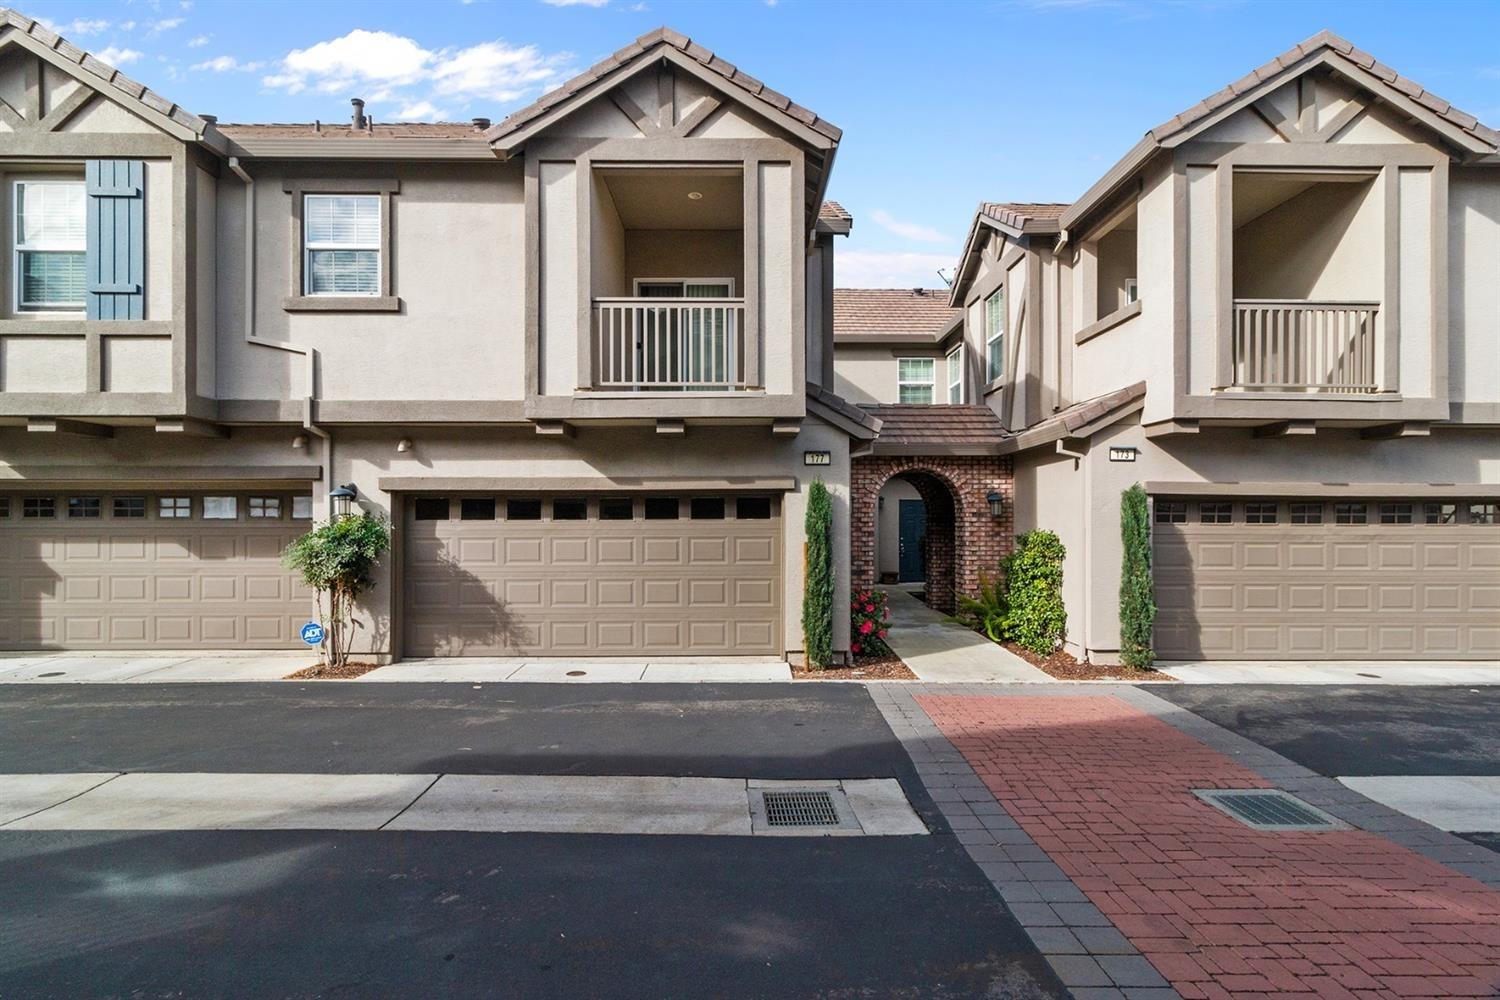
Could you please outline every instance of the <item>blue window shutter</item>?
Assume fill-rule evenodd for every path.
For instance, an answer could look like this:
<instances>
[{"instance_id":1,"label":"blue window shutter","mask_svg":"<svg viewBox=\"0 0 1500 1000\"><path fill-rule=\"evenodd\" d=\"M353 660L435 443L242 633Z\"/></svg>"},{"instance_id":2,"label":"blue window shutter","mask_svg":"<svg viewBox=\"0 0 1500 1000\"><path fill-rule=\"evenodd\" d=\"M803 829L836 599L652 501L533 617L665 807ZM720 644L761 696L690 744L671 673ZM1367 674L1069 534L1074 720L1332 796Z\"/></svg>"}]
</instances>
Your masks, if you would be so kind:
<instances>
[{"instance_id":1,"label":"blue window shutter","mask_svg":"<svg viewBox=\"0 0 1500 1000\"><path fill-rule=\"evenodd\" d=\"M86 223L87 275L87 318L97 320L144 320L145 277L144 162L137 160L91 160L86 163L87 218Z\"/></svg>"}]
</instances>

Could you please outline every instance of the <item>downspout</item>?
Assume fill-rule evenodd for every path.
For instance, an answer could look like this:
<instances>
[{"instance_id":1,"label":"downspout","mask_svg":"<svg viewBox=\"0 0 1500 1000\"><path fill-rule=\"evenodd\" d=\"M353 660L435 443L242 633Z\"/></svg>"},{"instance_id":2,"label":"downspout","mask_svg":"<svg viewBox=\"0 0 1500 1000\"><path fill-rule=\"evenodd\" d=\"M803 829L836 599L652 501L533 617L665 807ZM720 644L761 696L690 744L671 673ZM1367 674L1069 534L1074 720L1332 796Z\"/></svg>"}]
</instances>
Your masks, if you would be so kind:
<instances>
[{"instance_id":1,"label":"downspout","mask_svg":"<svg viewBox=\"0 0 1500 1000\"><path fill-rule=\"evenodd\" d=\"M315 423L314 414L319 359L316 349L286 342L258 338L255 331L256 315L256 286L255 273L256 251L256 201L254 180L244 168L239 158L231 156L228 161L229 168L244 185L245 197L245 338L247 343L299 355L303 358L306 394L303 398L302 427L307 432L322 441L322 487L324 491L333 487L332 439L329 433Z\"/></svg>"}]
</instances>

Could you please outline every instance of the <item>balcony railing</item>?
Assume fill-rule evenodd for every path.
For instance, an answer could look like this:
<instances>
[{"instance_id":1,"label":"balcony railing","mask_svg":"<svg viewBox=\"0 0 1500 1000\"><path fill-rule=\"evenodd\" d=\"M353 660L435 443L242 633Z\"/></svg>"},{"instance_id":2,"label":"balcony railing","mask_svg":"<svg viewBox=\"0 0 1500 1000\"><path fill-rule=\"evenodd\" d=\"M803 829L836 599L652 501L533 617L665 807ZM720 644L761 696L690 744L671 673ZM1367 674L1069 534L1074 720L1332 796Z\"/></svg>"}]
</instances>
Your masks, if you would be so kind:
<instances>
[{"instance_id":1,"label":"balcony railing","mask_svg":"<svg viewBox=\"0 0 1500 1000\"><path fill-rule=\"evenodd\" d=\"M1342 393L1361 393L1377 391L1376 369L1377 344L1376 321L1379 304L1374 302L1261 299L1235 299L1233 306L1233 386L1242 389Z\"/></svg>"},{"instance_id":2,"label":"balcony railing","mask_svg":"<svg viewBox=\"0 0 1500 1000\"><path fill-rule=\"evenodd\" d=\"M594 357L594 387L601 390L724 391L743 390L756 383L755 373L747 370L744 298L598 298L594 300L593 333Z\"/></svg>"}]
</instances>

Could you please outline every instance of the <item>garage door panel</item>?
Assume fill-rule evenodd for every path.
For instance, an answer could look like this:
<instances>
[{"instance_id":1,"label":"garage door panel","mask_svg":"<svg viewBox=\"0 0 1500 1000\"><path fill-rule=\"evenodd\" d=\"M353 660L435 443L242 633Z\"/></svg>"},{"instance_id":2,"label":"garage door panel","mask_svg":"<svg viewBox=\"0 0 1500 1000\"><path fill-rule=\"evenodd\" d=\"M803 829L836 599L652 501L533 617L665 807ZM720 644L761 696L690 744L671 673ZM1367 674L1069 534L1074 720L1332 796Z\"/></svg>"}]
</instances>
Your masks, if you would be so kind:
<instances>
[{"instance_id":1,"label":"garage door panel","mask_svg":"<svg viewBox=\"0 0 1500 1000\"><path fill-rule=\"evenodd\" d=\"M226 601L234 601L239 599L239 580L233 576L203 576L201 580L201 590L200 599L205 602Z\"/></svg>"},{"instance_id":2,"label":"garage door panel","mask_svg":"<svg viewBox=\"0 0 1500 1000\"><path fill-rule=\"evenodd\" d=\"M641 503L634 504L634 519L599 520L597 504L590 503L588 520L495 521L407 521L405 648L409 655L684 655L770 653L781 652L780 563L780 519L691 518L644 520ZM495 597L486 606L468 607L439 603L423 590L446 573L488 582ZM428 557L430 540L445 539L453 559L444 565ZM463 554L491 549L504 554L501 567L465 559ZM487 630L473 628L472 617L499 618L505 626ZM543 498L543 512L553 507Z\"/></svg>"},{"instance_id":3,"label":"garage door panel","mask_svg":"<svg viewBox=\"0 0 1500 1000\"><path fill-rule=\"evenodd\" d=\"M1186 523L1153 524L1154 593L1159 609L1154 644L1161 659L1494 658L1500 650L1500 527L1467 523L1434 525L1419 523L1348 525L1289 525L1282 505L1280 523L1271 525ZM1236 517L1243 517L1243 505L1235 503Z\"/></svg>"},{"instance_id":4,"label":"garage door panel","mask_svg":"<svg viewBox=\"0 0 1500 1000\"><path fill-rule=\"evenodd\" d=\"M96 602L100 600L103 592L103 580L96 576L71 576L63 581L64 598L69 601Z\"/></svg>"}]
</instances>

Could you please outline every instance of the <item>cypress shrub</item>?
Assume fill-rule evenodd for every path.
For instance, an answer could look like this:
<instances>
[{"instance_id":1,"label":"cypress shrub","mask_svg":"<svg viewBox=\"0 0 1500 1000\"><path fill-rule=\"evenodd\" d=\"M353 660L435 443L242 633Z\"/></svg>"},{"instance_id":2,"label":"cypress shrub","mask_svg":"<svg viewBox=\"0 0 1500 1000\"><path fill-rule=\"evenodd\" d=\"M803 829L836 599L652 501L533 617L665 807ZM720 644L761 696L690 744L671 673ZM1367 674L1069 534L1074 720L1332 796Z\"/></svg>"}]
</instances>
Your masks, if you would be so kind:
<instances>
[{"instance_id":1,"label":"cypress shrub","mask_svg":"<svg viewBox=\"0 0 1500 1000\"><path fill-rule=\"evenodd\" d=\"M1000 562L1005 581L1004 610L1004 633L1007 638L1040 655L1050 655L1062 641L1066 628L1066 612L1061 593L1065 548L1056 534L1048 530L1037 530L1017 536L1015 550Z\"/></svg>"},{"instance_id":2,"label":"cypress shrub","mask_svg":"<svg viewBox=\"0 0 1500 1000\"><path fill-rule=\"evenodd\" d=\"M802 619L805 650L809 667L820 669L828 667L832 660L834 590L835 586L832 545L832 509L830 496L824 483L819 477L809 485L805 521L805 574Z\"/></svg>"},{"instance_id":3,"label":"cypress shrub","mask_svg":"<svg viewBox=\"0 0 1500 1000\"><path fill-rule=\"evenodd\" d=\"M1120 653L1123 664L1138 669L1149 669L1154 661L1154 653L1151 648L1152 632L1156 610L1153 597L1148 507L1147 493L1138 483L1123 491L1121 502L1121 523L1123 550L1121 583L1119 597L1120 631Z\"/></svg>"}]
</instances>

